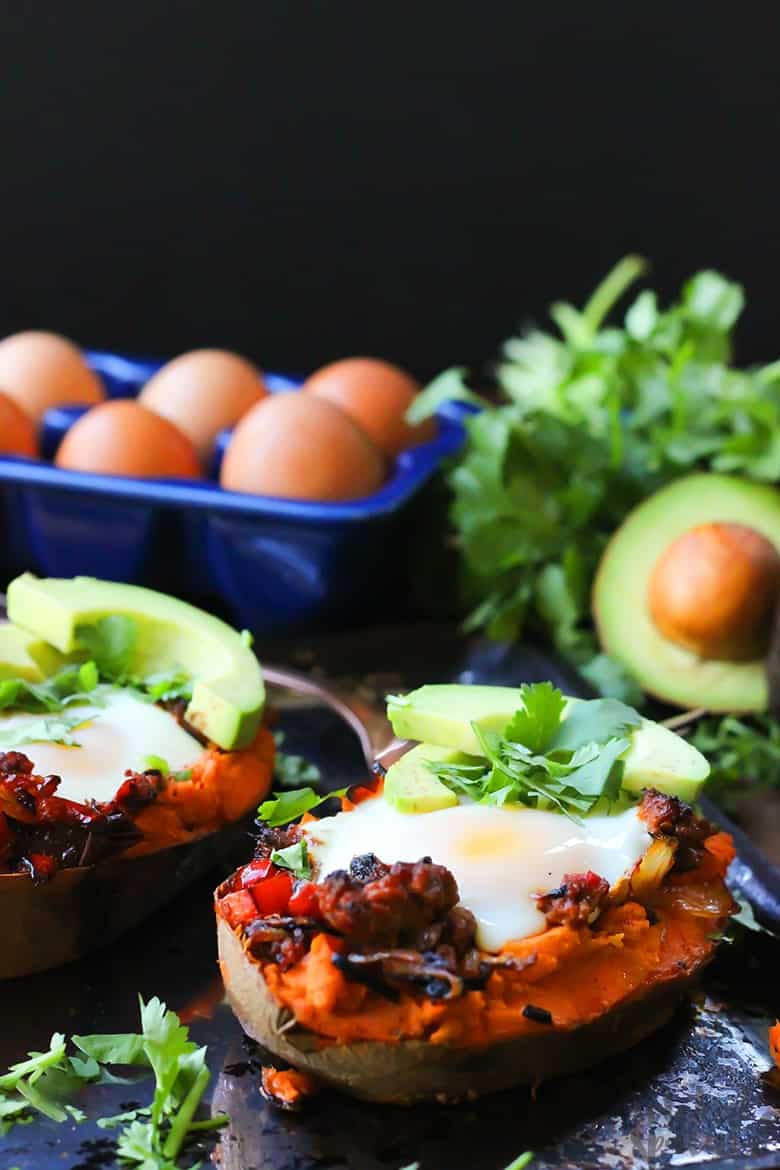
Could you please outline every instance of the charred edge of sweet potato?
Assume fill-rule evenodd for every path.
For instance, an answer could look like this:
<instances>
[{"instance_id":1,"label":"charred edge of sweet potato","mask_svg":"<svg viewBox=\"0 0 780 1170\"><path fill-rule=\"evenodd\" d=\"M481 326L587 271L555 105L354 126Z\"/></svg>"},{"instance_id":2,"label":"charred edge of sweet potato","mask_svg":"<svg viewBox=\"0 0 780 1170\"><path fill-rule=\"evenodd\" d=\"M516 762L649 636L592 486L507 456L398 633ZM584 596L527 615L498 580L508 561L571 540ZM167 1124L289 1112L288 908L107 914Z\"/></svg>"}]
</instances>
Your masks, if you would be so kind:
<instances>
[{"instance_id":1,"label":"charred edge of sweet potato","mask_svg":"<svg viewBox=\"0 0 780 1170\"><path fill-rule=\"evenodd\" d=\"M520 1085L536 1085L546 1080L580 1071L631 1047L668 1022L697 973L685 972L639 996L622 1002L588 1023L569 1029L548 1029L479 1047L457 1047L420 1040L402 1040L396 1043L369 1041L346 1044L328 1043L303 1027L274 998L265 981L261 968L246 957L240 938L222 919L217 919L220 964L230 1004L245 1032L277 1057L327 1083L363 1100L403 1104L427 1100L453 1102Z\"/></svg>"}]
</instances>

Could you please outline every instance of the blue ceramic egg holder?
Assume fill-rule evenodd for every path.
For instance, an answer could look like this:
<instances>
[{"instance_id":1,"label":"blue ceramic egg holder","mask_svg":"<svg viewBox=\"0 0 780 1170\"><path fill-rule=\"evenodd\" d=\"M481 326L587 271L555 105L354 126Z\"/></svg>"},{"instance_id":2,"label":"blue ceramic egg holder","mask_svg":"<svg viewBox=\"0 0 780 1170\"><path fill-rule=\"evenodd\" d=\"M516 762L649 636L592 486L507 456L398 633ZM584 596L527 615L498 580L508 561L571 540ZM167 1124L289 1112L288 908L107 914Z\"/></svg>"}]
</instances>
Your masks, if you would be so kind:
<instances>
[{"instance_id":1,"label":"blue ceramic egg holder","mask_svg":"<svg viewBox=\"0 0 780 1170\"><path fill-rule=\"evenodd\" d=\"M218 436L210 481L131 479L61 470L50 463L63 436L85 408L61 407L46 412L40 437L44 462L0 455L0 582L27 568L47 576L89 575L147 585L207 604L221 604L236 622L266 636L338 626L380 613L407 573L403 519L413 499L445 459L459 448L464 436L459 409L446 407L438 415L438 433L433 440L399 454L388 481L371 497L334 504L244 495L218 487L219 464L231 432ZM109 397L134 397L161 363L95 351L87 354L90 365L103 378ZM300 384L282 376L265 375L271 392L295 392Z\"/></svg>"}]
</instances>

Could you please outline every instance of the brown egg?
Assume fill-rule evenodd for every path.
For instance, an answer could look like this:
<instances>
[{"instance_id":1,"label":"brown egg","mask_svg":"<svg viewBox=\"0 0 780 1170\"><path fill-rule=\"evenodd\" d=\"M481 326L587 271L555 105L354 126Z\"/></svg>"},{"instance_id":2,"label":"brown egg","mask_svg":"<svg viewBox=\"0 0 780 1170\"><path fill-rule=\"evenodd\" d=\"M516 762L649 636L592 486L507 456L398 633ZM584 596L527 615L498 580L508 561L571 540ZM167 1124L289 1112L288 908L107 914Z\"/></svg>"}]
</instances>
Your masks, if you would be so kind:
<instances>
[{"instance_id":1,"label":"brown egg","mask_svg":"<svg viewBox=\"0 0 780 1170\"><path fill-rule=\"evenodd\" d=\"M150 478L201 478L201 468L194 446L173 424L132 400L118 399L94 407L72 425L59 446L55 460L57 467L102 474Z\"/></svg>"},{"instance_id":2,"label":"brown egg","mask_svg":"<svg viewBox=\"0 0 780 1170\"><path fill-rule=\"evenodd\" d=\"M420 388L416 380L402 369L379 359L354 357L335 362L323 367L310 376L303 387L305 391L327 399L348 413L386 454L393 458L402 450L433 438L436 432L436 420L430 419L414 427L405 421L404 415Z\"/></svg>"},{"instance_id":3,"label":"brown egg","mask_svg":"<svg viewBox=\"0 0 780 1170\"><path fill-rule=\"evenodd\" d=\"M238 425L225 454L221 471L221 485L230 490L280 497L326 501L346 500L370 495L381 486L385 473L385 462L379 450L349 416L328 401L295 392L271 395L253 408Z\"/></svg>"},{"instance_id":4,"label":"brown egg","mask_svg":"<svg viewBox=\"0 0 780 1170\"><path fill-rule=\"evenodd\" d=\"M31 330L12 335L0 341L0 387L38 424L47 409L53 406L82 403L91 404L101 402L105 397L105 390L99 377L89 368L80 349L67 339L53 333Z\"/></svg>"},{"instance_id":5,"label":"brown egg","mask_svg":"<svg viewBox=\"0 0 780 1170\"><path fill-rule=\"evenodd\" d=\"M144 386L139 399L144 406L172 422L193 441L205 465L212 452L216 438L221 430L235 425L246 412L268 393L262 374L255 366L237 354L214 349L202 349L183 354L166 364Z\"/></svg>"},{"instance_id":6,"label":"brown egg","mask_svg":"<svg viewBox=\"0 0 780 1170\"><path fill-rule=\"evenodd\" d=\"M37 456L38 452L36 429L30 418L11 398L0 391L0 455L7 454L30 456Z\"/></svg>"}]
</instances>

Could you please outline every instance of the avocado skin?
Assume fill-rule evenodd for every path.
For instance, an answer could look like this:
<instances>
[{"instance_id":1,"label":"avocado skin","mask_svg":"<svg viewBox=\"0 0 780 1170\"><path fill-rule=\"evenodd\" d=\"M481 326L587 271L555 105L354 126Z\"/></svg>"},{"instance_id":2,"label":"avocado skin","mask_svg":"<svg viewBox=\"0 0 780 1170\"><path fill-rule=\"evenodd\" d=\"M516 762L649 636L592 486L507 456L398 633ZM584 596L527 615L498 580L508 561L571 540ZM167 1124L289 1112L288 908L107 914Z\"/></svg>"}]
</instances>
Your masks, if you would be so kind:
<instances>
[{"instance_id":1,"label":"avocado skin","mask_svg":"<svg viewBox=\"0 0 780 1170\"><path fill-rule=\"evenodd\" d=\"M608 544L599 566L593 588L592 609L603 650L619 661L648 693L680 707L705 707L709 710L740 713L765 710L768 702L768 686L763 658L746 661L705 660L664 637L651 619L648 602L649 580L659 558L672 542L692 528L707 523L737 523L753 528L780 550L780 493L773 486L717 474L702 473L681 478L650 497L631 512Z\"/></svg>"},{"instance_id":2,"label":"avocado skin","mask_svg":"<svg viewBox=\"0 0 780 1170\"><path fill-rule=\"evenodd\" d=\"M244 643L240 634L220 619L180 600L140 586L103 581L87 577L41 579L27 573L10 582L7 595L9 617L15 624L43 639L63 655L79 652L78 629L116 613L134 619L138 630L138 641L130 671L141 676L177 669L186 671L193 680L193 695L184 717L211 741L226 750L247 746L255 737L263 714L265 693L260 666L251 648Z\"/></svg>"}]
</instances>

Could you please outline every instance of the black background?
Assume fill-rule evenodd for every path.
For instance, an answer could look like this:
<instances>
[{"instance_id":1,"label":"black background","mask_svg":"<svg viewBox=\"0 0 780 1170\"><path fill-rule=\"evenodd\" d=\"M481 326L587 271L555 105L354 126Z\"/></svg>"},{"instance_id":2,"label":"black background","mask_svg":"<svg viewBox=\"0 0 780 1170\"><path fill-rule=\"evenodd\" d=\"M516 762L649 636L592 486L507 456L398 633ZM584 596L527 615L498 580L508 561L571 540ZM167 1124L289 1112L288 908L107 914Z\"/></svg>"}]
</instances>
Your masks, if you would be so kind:
<instances>
[{"instance_id":1,"label":"black background","mask_svg":"<svg viewBox=\"0 0 780 1170\"><path fill-rule=\"evenodd\" d=\"M655 283L667 294L697 266L716 266L744 282L750 295L739 355L750 360L778 356L778 194L780 167L778 144L778 10L773 4L655 3L405 3L280 0L28 3L4 4L0 25L0 333L34 325L62 330L84 344L155 356L206 343L237 347L272 369L303 371L338 355L366 351L404 362L425 377L448 363L485 361L520 319L542 316L549 300L564 296L580 300L620 254L635 249L653 258Z\"/></svg>"}]
</instances>

